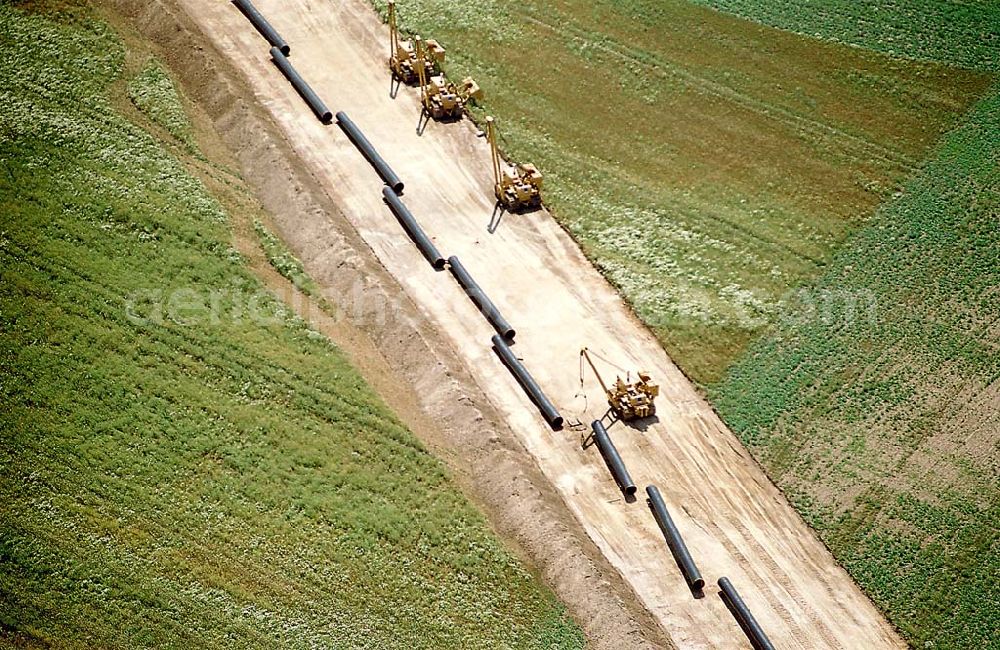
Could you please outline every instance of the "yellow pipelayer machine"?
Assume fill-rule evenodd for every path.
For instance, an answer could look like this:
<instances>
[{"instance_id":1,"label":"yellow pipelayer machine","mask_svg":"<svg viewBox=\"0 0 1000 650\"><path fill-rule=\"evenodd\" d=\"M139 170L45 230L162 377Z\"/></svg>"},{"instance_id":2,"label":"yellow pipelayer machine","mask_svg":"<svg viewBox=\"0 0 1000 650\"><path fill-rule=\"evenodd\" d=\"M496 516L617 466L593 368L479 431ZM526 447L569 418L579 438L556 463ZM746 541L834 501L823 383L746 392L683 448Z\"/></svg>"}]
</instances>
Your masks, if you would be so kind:
<instances>
[{"instance_id":1,"label":"yellow pipelayer machine","mask_svg":"<svg viewBox=\"0 0 1000 650\"><path fill-rule=\"evenodd\" d=\"M457 119L461 117L468 101L482 99L482 92L478 84L469 77L465 78L459 86L449 81L442 75L428 75L426 62L428 55L428 50L425 43L419 36L415 36L414 43L416 58L416 67L420 88L421 103L425 112L436 120L447 119Z\"/></svg>"},{"instance_id":2,"label":"yellow pipelayer machine","mask_svg":"<svg viewBox=\"0 0 1000 650\"><path fill-rule=\"evenodd\" d=\"M388 24L390 35L390 50L389 67L395 77L408 85L416 84L419 80L417 69L417 52L412 41L401 39L398 30L395 2L391 0L388 3ZM438 73L445 60L445 50L436 40L427 39L424 43L427 54L424 61L425 73L428 77Z\"/></svg>"},{"instance_id":3,"label":"yellow pipelayer machine","mask_svg":"<svg viewBox=\"0 0 1000 650\"><path fill-rule=\"evenodd\" d=\"M527 163L510 166L501 158L498 148L496 136L496 128L493 117L489 116L486 119L486 134L491 150L495 184L494 189L497 200L503 208L511 212L538 207L541 203L542 173L532 164Z\"/></svg>"},{"instance_id":4,"label":"yellow pipelayer machine","mask_svg":"<svg viewBox=\"0 0 1000 650\"><path fill-rule=\"evenodd\" d=\"M582 360L586 360L593 371L606 395L610 408L617 418L626 422L655 415L655 406L654 399L659 395L659 386L650 382L650 374L643 371L637 372L638 381L629 381L630 373L627 373L624 382L620 376L616 376L616 381L611 389L606 385L591 358L587 348L583 348L580 352L581 359L580 376L581 386L584 381Z\"/></svg>"}]
</instances>

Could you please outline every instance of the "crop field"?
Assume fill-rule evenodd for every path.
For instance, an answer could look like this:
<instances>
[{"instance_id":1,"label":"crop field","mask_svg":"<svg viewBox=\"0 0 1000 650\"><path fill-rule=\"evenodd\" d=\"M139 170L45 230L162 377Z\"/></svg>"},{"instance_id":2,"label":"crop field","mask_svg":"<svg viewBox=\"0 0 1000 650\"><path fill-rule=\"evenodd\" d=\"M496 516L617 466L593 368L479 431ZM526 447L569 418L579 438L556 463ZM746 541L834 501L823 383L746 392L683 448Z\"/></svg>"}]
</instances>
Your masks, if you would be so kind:
<instances>
[{"instance_id":1,"label":"crop field","mask_svg":"<svg viewBox=\"0 0 1000 650\"><path fill-rule=\"evenodd\" d=\"M455 78L471 73L487 92L483 111L497 115L503 146L512 159L535 162L545 174L545 202L660 339L688 375L705 386L717 380L755 334L775 319L788 290L821 273L834 251L916 169L929 147L988 87L990 76L927 63L900 61L862 50L808 39L680 1L565 0L557 3L446 2L442 0L408 0L399 3L402 26L440 40L449 49L447 68Z\"/></svg>"},{"instance_id":2,"label":"crop field","mask_svg":"<svg viewBox=\"0 0 1000 650\"><path fill-rule=\"evenodd\" d=\"M946 136L922 172L907 183L902 197L886 206L838 256L816 286L805 290L797 310L775 331L756 344L712 393L717 409L844 564L917 648L984 648L1000 646L1000 584L1000 322L1000 91L999 87L972 112L964 125Z\"/></svg>"},{"instance_id":3,"label":"crop field","mask_svg":"<svg viewBox=\"0 0 1000 650\"><path fill-rule=\"evenodd\" d=\"M554 597L491 533L482 516L465 500L442 465L398 422L327 339L311 330L264 290L234 246L229 217L191 170L202 169L242 192L241 180L200 153L180 95L163 68L77 2L31 3L31 10L0 2L0 241L0 500L0 644L18 647L223 648L243 647L430 648L579 648L583 635ZM300 269L272 242L264 242L271 259L281 259L288 276Z\"/></svg>"},{"instance_id":4,"label":"crop field","mask_svg":"<svg viewBox=\"0 0 1000 650\"><path fill-rule=\"evenodd\" d=\"M1000 12L993 0L893 0L889 2L877 0L692 0L697 3L758 21L764 24L836 42L846 43L898 56L949 63L964 68L994 72L1000 67Z\"/></svg>"}]
</instances>

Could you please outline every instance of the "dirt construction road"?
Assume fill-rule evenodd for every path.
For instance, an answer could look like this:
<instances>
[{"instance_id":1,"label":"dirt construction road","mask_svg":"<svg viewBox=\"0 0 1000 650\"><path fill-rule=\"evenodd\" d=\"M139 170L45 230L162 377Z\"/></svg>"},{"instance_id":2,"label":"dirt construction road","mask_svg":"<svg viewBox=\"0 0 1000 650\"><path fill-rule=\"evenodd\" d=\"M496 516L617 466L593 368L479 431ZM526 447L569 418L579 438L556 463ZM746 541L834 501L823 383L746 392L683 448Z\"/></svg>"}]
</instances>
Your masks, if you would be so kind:
<instances>
[{"instance_id":1,"label":"dirt construction road","mask_svg":"<svg viewBox=\"0 0 1000 650\"><path fill-rule=\"evenodd\" d=\"M231 3L225 0L177 0L245 77L259 100L271 112L297 154L336 201L378 258L460 355L498 412L503 415L586 531L680 648L750 647L718 595L717 577L729 576L778 648L903 648L898 636L802 521L724 425L547 212L505 216L493 235L486 230L493 213L489 151L471 123L430 124L421 136L416 133L419 109L415 91L405 87L392 99L386 67L387 31L364 0L258 0L256 5L291 44L291 61L334 111L345 110L406 182L404 200L445 256L457 255L518 331L515 350L568 421L590 422L607 411L598 386L589 375L585 398L579 393L578 352L585 345L623 368L647 368L663 388L658 403L659 421L642 431L617 423L609 431L640 489L638 501L626 503L594 447L582 449L579 430L551 431L489 347L492 330L446 271L434 271L413 246L382 201L380 179L336 126L322 126L269 60L268 45ZM642 497L646 484L658 485L707 582L704 598L693 597L676 567ZM330 273L336 272L337 259L329 259Z\"/></svg>"}]
</instances>

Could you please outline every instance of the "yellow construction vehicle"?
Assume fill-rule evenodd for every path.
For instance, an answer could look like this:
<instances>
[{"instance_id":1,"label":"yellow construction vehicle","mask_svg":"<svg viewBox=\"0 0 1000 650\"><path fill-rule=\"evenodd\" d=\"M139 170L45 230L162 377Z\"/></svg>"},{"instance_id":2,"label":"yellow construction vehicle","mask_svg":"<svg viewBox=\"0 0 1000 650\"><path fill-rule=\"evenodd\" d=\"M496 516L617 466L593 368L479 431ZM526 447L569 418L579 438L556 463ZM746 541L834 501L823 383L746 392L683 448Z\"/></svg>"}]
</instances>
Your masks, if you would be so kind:
<instances>
[{"instance_id":1,"label":"yellow construction vehicle","mask_svg":"<svg viewBox=\"0 0 1000 650\"><path fill-rule=\"evenodd\" d=\"M388 23L390 35L390 50L389 67L392 73L396 78L409 85L415 84L420 80L417 71L417 52L412 41L401 39L398 30L395 2L391 0L388 3ZM439 72L444 62L445 56L445 50L436 40L428 39L423 43L427 53L423 62L425 74L429 77Z\"/></svg>"},{"instance_id":2,"label":"yellow construction vehicle","mask_svg":"<svg viewBox=\"0 0 1000 650\"><path fill-rule=\"evenodd\" d=\"M415 36L414 43L416 58L416 67L420 89L421 103L424 112L436 120L461 118L466 104L471 100L478 100L482 98L482 92L478 84L469 77L465 78L459 86L451 82L442 75L429 75L425 63L429 55L426 43L419 36Z\"/></svg>"},{"instance_id":3,"label":"yellow construction vehicle","mask_svg":"<svg viewBox=\"0 0 1000 650\"><path fill-rule=\"evenodd\" d=\"M512 166L507 164L501 157L498 149L494 117L488 116L486 120L486 134L491 150L495 184L494 189L497 200L507 210L513 212L540 206L541 199L542 173L532 164L519 164Z\"/></svg>"},{"instance_id":4,"label":"yellow construction vehicle","mask_svg":"<svg viewBox=\"0 0 1000 650\"><path fill-rule=\"evenodd\" d=\"M650 376L644 371L637 372L637 378L635 382L630 381L630 373L626 373L624 382L620 376L616 376L616 381L611 389L606 385L591 358L588 350L585 346L580 352L581 361L580 366L580 380L582 386L584 379L583 359L585 359L592 369L607 397L608 403L615 416L623 421L630 421L655 415L655 406L654 399L659 395L659 386L650 382Z\"/></svg>"}]
</instances>

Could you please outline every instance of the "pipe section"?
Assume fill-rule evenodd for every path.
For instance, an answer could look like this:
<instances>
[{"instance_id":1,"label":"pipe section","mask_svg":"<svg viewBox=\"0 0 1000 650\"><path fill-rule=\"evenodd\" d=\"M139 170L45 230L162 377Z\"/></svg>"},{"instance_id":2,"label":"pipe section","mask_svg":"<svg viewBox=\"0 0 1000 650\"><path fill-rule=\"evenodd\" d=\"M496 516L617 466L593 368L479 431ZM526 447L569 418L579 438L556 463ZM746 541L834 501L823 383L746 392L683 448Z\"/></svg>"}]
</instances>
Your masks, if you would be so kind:
<instances>
[{"instance_id":1,"label":"pipe section","mask_svg":"<svg viewBox=\"0 0 1000 650\"><path fill-rule=\"evenodd\" d=\"M270 51L272 59L275 64L309 106L321 122L327 124L331 122L333 115L326 105L305 81L278 47L272 47Z\"/></svg>"},{"instance_id":2,"label":"pipe section","mask_svg":"<svg viewBox=\"0 0 1000 650\"><path fill-rule=\"evenodd\" d=\"M384 200L422 253L435 269L440 270L445 267L445 260L436 247L420 226L397 194L389 186L383 186L383 193Z\"/></svg>"},{"instance_id":3,"label":"pipe section","mask_svg":"<svg viewBox=\"0 0 1000 650\"><path fill-rule=\"evenodd\" d=\"M635 494L637 488L627 470L621 457L600 420L592 421L593 437L604 460L619 487L626 496L631 496Z\"/></svg>"},{"instance_id":4,"label":"pipe section","mask_svg":"<svg viewBox=\"0 0 1000 650\"><path fill-rule=\"evenodd\" d=\"M690 589L698 591L703 589L705 583L668 511L657 486L650 485L646 487L647 502L662 533Z\"/></svg>"},{"instance_id":5,"label":"pipe section","mask_svg":"<svg viewBox=\"0 0 1000 650\"><path fill-rule=\"evenodd\" d=\"M481 288L474 280L456 256L448 257L449 266L453 275L493 327L508 343L513 342L515 335L515 331Z\"/></svg>"},{"instance_id":6,"label":"pipe section","mask_svg":"<svg viewBox=\"0 0 1000 650\"><path fill-rule=\"evenodd\" d=\"M384 182L398 194L403 191L404 184L374 148L362 132L344 112L338 112L336 116L338 124L355 146L364 156L375 169Z\"/></svg>"},{"instance_id":7,"label":"pipe section","mask_svg":"<svg viewBox=\"0 0 1000 650\"><path fill-rule=\"evenodd\" d=\"M720 595L746 635L755 650L774 650L774 647L753 616L740 596L727 577L722 577L718 580L718 584L721 589Z\"/></svg>"},{"instance_id":8,"label":"pipe section","mask_svg":"<svg viewBox=\"0 0 1000 650\"><path fill-rule=\"evenodd\" d=\"M283 55L288 56L290 53L290 48L287 43L273 27L263 16L249 0L232 0L237 7L253 25L257 30L273 47L277 47Z\"/></svg>"},{"instance_id":9,"label":"pipe section","mask_svg":"<svg viewBox=\"0 0 1000 650\"><path fill-rule=\"evenodd\" d=\"M539 409L542 415L553 429L557 430L563 427L563 418L544 394L522 363L518 360L503 337L498 334L492 336L493 348L504 363L516 378L522 387Z\"/></svg>"}]
</instances>

